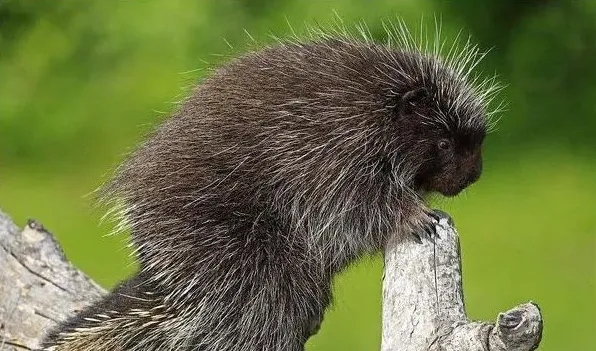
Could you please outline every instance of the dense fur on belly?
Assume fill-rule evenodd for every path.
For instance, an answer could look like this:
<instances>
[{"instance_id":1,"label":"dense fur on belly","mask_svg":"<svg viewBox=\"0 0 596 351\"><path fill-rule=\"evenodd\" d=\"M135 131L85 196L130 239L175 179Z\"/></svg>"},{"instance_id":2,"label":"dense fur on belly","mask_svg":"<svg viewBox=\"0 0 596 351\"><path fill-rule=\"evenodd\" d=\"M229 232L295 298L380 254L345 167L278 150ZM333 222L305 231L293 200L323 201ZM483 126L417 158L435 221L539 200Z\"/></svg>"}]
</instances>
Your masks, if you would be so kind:
<instances>
[{"instance_id":1,"label":"dense fur on belly","mask_svg":"<svg viewBox=\"0 0 596 351\"><path fill-rule=\"evenodd\" d=\"M480 177L481 168L480 148L491 121L487 106L497 89L493 79L479 81L469 74L482 56L476 47L468 43L440 56L441 43L437 37L428 50L417 44L403 26L387 28L391 44L379 44L344 32L320 33L307 41L286 41L246 54L222 66L196 88L178 110L119 167L113 181L102 190L103 197L114 201L115 210L129 227L141 267L140 273L114 290L109 296L52 331L45 344L46 350L302 350L304 342L316 329L331 298L331 278L356 258L380 250L391 233L406 238L429 223L424 197L431 191L453 196Z\"/></svg>"}]
</instances>

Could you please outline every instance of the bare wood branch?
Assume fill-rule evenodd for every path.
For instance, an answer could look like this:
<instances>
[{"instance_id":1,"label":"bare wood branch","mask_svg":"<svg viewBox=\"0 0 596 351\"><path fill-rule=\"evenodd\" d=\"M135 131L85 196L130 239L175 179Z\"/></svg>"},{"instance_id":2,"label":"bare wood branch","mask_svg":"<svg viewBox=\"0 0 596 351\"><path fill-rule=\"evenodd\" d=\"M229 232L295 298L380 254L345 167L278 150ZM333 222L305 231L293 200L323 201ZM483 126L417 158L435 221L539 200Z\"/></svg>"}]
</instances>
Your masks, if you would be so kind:
<instances>
[{"instance_id":1,"label":"bare wood branch","mask_svg":"<svg viewBox=\"0 0 596 351\"><path fill-rule=\"evenodd\" d=\"M388 244L385 253L385 276L383 286L383 328L382 351L487 351L523 351L534 350L540 342L542 333L542 317L538 306L530 302L516 307L499 315L496 323L472 322L467 319L464 305L459 240L452 221L447 214L437 211L441 218L436 226L437 236L423 238L422 243L418 243L413 240L401 240L393 237Z\"/></svg>"},{"instance_id":2,"label":"bare wood branch","mask_svg":"<svg viewBox=\"0 0 596 351\"><path fill-rule=\"evenodd\" d=\"M52 235L37 222L31 219L23 230L19 230L7 216L0 212L0 350L33 350L46 331L60 321L101 297L106 292L79 270L74 267L65 257L59 245Z\"/></svg>"},{"instance_id":3,"label":"bare wood branch","mask_svg":"<svg viewBox=\"0 0 596 351\"><path fill-rule=\"evenodd\" d=\"M422 244L407 241L399 242L395 238L387 245L385 265L382 351L448 351L505 350L518 351L533 350L539 343L542 330L542 319L538 307L531 303L521 305L509 311L500 314L495 324L468 321L464 310L459 249L457 235L446 214L437 225L438 238L424 238ZM19 230L8 217L0 212L0 351L34 350L44 333L58 322L105 295L105 291L72 265L65 257L55 238L36 221L29 221L24 230Z\"/></svg>"}]
</instances>

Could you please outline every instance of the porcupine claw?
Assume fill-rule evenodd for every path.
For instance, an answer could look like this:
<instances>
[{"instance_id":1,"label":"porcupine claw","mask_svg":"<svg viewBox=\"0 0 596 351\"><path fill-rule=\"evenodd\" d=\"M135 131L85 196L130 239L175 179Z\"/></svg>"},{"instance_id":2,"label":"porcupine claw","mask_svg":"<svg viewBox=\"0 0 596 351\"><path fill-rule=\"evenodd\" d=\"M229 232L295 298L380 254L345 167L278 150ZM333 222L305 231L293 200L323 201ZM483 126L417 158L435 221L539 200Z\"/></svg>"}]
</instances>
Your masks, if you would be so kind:
<instances>
[{"instance_id":1,"label":"porcupine claw","mask_svg":"<svg viewBox=\"0 0 596 351\"><path fill-rule=\"evenodd\" d=\"M454 222L451 216L447 213L441 210L435 209L433 209L429 211L428 210L427 215L433 218L437 223L441 221L441 219L447 219L447 223L451 226L454 226Z\"/></svg>"},{"instance_id":2,"label":"porcupine claw","mask_svg":"<svg viewBox=\"0 0 596 351\"><path fill-rule=\"evenodd\" d=\"M419 234L415 232L412 232L412 236L415 242L419 244L422 244L422 240Z\"/></svg>"},{"instance_id":3,"label":"porcupine claw","mask_svg":"<svg viewBox=\"0 0 596 351\"><path fill-rule=\"evenodd\" d=\"M435 227L435 224L433 220L429 218L429 220L424 222L420 227L420 228L412 232L412 235L414 239L418 244L423 244L422 237L423 236L428 239L431 240L437 235Z\"/></svg>"},{"instance_id":4,"label":"porcupine claw","mask_svg":"<svg viewBox=\"0 0 596 351\"><path fill-rule=\"evenodd\" d=\"M430 209L432 210L427 211L427 215L433 219L437 222L438 222L443 218L445 213L439 210L435 209Z\"/></svg>"},{"instance_id":5,"label":"porcupine claw","mask_svg":"<svg viewBox=\"0 0 596 351\"><path fill-rule=\"evenodd\" d=\"M436 236L438 239L438 234L436 228L436 223L434 217L429 216L429 220L425 222L422 228L430 240L433 240Z\"/></svg>"},{"instance_id":6,"label":"porcupine claw","mask_svg":"<svg viewBox=\"0 0 596 351\"><path fill-rule=\"evenodd\" d=\"M420 244L422 243L422 239L420 235L426 234L427 238L431 240L435 238L440 238L436 229L436 225L442 220L440 219L447 218L450 224L452 223L450 216L444 212L439 210L434 209L426 212L427 218L421 226L420 229L412 233L415 241Z\"/></svg>"}]
</instances>

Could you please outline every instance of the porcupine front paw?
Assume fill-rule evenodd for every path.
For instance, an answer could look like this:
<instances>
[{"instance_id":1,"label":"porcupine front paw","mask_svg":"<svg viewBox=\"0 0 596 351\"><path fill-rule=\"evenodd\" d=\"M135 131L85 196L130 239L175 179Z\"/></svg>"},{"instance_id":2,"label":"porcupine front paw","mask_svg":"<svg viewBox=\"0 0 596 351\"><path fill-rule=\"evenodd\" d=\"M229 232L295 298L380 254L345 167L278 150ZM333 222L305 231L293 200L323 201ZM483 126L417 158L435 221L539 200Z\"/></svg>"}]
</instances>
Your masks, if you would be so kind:
<instances>
[{"instance_id":1,"label":"porcupine front paw","mask_svg":"<svg viewBox=\"0 0 596 351\"><path fill-rule=\"evenodd\" d=\"M412 233L414 240L418 243L422 244L422 237L425 237L431 240L435 239L438 235L436 228L437 225L441 219L447 218L449 223L451 224L452 220L450 216L446 213L440 210L434 209L426 211L426 218L422 222L419 228Z\"/></svg>"}]
</instances>

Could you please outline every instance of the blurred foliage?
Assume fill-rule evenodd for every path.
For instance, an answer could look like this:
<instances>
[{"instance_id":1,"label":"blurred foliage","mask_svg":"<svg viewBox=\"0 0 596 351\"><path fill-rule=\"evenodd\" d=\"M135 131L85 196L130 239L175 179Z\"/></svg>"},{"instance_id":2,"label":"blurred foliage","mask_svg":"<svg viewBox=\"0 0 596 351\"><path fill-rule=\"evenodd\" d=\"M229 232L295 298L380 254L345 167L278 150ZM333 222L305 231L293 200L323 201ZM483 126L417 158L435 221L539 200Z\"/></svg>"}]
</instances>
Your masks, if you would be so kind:
<instances>
[{"instance_id":1,"label":"blurred foliage","mask_svg":"<svg viewBox=\"0 0 596 351\"><path fill-rule=\"evenodd\" d=\"M486 170L480 183L455 200L437 200L437 205L454 215L461 233L467 310L473 319L493 319L496 312L533 297L541 305L546 321L542 350L588 350L596 346L596 225L594 221L596 190L596 64L596 3L592 1L437 0L287 1L96 0L92 1L54 0L0 0L0 206L22 224L29 215L39 219L57 234L71 260L108 288L135 270L125 247L126 236L103 236L110 231L109 225L97 226L102 213L92 208L92 199L87 196L131 147L156 123L165 118L191 86L213 66L250 48L252 36L262 43L269 41L269 33L282 36L304 31L303 22L326 24L334 21L336 10L347 25L363 19L380 39L384 34L379 20L400 17L416 25L422 17L440 16L446 33L455 33L462 28L484 48L492 48L481 69L489 73L496 72L508 87L502 95L509 102L497 132L489 137L486 150ZM308 350L373 350L379 348L381 263L378 256L359 264L337 279L335 304L328 313L322 331L310 341Z\"/></svg>"}]
</instances>

